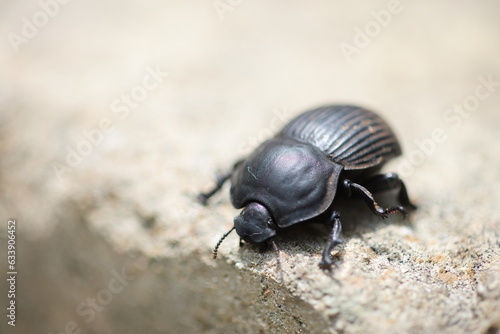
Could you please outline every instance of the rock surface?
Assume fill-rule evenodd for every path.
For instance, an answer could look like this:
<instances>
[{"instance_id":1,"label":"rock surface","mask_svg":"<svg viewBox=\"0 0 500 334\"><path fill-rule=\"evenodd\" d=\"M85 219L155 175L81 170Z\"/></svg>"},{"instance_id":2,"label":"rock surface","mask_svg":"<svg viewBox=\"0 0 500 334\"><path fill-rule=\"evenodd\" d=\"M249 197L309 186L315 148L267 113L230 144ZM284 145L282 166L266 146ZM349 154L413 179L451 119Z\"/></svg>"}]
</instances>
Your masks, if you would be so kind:
<instances>
[{"instance_id":1,"label":"rock surface","mask_svg":"<svg viewBox=\"0 0 500 334\"><path fill-rule=\"evenodd\" d=\"M277 4L261 1L230 1L166 3L152 0L139 3L94 1L42 4L36 1L2 4L0 30L6 37L0 46L0 211L3 222L15 217L18 222L18 315L16 328L0 323L3 332L101 333L500 333L500 189L500 140L499 125L500 81L498 4L375 1L365 5L326 2ZM224 240L217 261L211 259L212 248L238 212L229 203L227 186L205 208L192 200L198 190L210 188L215 171L225 169L281 127L289 119L304 109L331 102L360 104L378 110L396 130L406 154L385 167L401 175L419 209L405 220L395 216L381 221L356 200L341 204L344 243L334 254L340 266L329 274L316 267L329 232L319 226L293 228L279 237L281 268L273 251L262 252L247 245L240 248L235 233ZM26 22L44 18L48 19L27 37ZM13 33L23 37L22 43L13 42ZM3 254L0 269L7 272ZM3 297L7 287L3 281L0 290ZM382 202L391 203L390 193Z\"/></svg>"}]
</instances>

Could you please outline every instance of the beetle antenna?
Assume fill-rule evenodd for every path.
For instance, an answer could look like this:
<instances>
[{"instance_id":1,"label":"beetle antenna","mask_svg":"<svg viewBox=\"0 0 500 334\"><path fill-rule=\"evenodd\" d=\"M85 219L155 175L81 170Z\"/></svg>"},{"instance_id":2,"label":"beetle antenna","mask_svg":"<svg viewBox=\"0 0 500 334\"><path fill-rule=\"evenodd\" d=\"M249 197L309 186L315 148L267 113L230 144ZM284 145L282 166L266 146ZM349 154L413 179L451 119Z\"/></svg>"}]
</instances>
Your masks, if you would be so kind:
<instances>
[{"instance_id":1,"label":"beetle antenna","mask_svg":"<svg viewBox=\"0 0 500 334\"><path fill-rule=\"evenodd\" d=\"M216 245L213 251L213 259L215 259L217 258L218 250L219 247L223 241L235 228L234 225L230 230L223 235Z\"/></svg>"}]
</instances>

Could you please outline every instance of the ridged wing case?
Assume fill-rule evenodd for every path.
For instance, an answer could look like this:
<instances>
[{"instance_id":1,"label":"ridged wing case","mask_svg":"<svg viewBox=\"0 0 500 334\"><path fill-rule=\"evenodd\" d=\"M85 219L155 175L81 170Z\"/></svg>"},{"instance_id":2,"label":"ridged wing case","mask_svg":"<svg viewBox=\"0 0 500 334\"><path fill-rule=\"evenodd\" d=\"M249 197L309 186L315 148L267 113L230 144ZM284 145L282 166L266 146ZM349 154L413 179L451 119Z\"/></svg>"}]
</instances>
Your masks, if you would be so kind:
<instances>
[{"instance_id":1,"label":"ridged wing case","mask_svg":"<svg viewBox=\"0 0 500 334\"><path fill-rule=\"evenodd\" d=\"M364 169L380 165L386 161L401 154L401 148L392 130L382 118L373 112L359 107L346 105L341 105L318 108L300 115L287 124L277 136L287 138L293 138L299 141L309 143L315 146L325 153L331 160L343 166L345 170L353 170Z\"/></svg>"}]
</instances>

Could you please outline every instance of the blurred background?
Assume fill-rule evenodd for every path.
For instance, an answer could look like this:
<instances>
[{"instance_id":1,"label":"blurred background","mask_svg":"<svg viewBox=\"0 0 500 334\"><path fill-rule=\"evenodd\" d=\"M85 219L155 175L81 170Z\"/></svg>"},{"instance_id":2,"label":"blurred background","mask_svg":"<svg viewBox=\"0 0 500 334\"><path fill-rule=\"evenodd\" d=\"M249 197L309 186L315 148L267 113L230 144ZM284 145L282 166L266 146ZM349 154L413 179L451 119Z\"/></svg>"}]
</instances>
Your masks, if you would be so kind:
<instances>
[{"instance_id":1,"label":"blurred background","mask_svg":"<svg viewBox=\"0 0 500 334\"><path fill-rule=\"evenodd\" d=\"M327 103L353 103L371 108L383 115L394 128L406 153L405 158L389 165L404 176L415 197L424 207L429 192L437 203L455 203L453 208L466 215L474 215L457 203L474 204L475 220L484 222L477 231L498 229L498 214L491 216L498 180L500 104L500 3L492 1L366 1L353 3L341 1L159 1L28 0L0 2L0 110L0 199L2 272L5 264L6 221L11 217L18 220L19 258L18 300L20 307L17 330L62 331L69 318L79 318L74 309L85 296L96 294L93 281L106 280L112 270L91 272L97 245L91 240L81 243L81 264L59 262L57 254L74 252L75 233L55 234L59 226L71 226L90 221L91 230L104 237L103 253L109 247L120 254L133 252L157 256L169 253L160 246L167 240L206 251L231 221L234 211L226 204L217 218L229 222L217 228L187 224L196 218L189 195L208 186L215 171L227 168L234 160L248 153L298 112ZM150 243L135 222L157 226L158 243ZM118 328L100 318L99 325L81 322L82 328L106 328L112 332ZM111 228L112 222L120 223L119 233ZM429 226L428 235L439 234ZM0 286L3 301L6 286ZM52 280L60 272L61 282ZM198 246L188 241L197 237ZM483 164L491 158L493 166ZM70 305L67 312L60 305Z\"/></svg>"}]
</instances>

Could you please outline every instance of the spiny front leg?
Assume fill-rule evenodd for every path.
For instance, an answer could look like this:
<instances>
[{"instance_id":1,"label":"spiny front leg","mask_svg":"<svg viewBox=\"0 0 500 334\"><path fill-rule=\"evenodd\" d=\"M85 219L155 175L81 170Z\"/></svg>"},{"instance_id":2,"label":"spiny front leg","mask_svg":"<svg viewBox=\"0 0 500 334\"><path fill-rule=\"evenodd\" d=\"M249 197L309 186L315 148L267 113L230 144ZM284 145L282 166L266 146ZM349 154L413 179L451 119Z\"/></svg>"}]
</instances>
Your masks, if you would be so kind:
<instances>
[{"instance_id":1,"label":"spiny front leg","mask_svg":"<svg viewBox=\"0 0 500 334\"><path fill-rule=\"evenodd\" d=\"M340 235L342 228L340 220L340 215L337 211L333 211L331 219L333 227L327 244L324 249L321 260L319 263L319 267L322 269L331 269L331 266L335 264L331 257L331 253L334 248L338 245L344 241L340 238Z\"/></svg>"},{"instance_id":2,"label":"spiny front leg","mask_svg":"<svg viewBox=\"0 0 500 334\"><path fill-rule=\"evenodd\" d=\"M211 190L207 192L198 194L197 199L201 204L206 205L209 199L219 191L222 187L226 181L230 179L234 171L239 165L243 160L239 160L241 161L236 162L230 172L229 172L225 174L220 174L220 173L216 175L216 183L215 187Z\"/></svg>"},{"instance_id":3,"label":"spiny front leg","mask_svg":"<svg viewBox=\"0 0 500 334\"><path fill-rule=\"evenodd\" d=\"M370 209L377 215L385 219L389 215L396 212L401 212L405 218L409 214L403 206L395 206L387 208L382 208L375 200L371 192L364 187L345 178L343 185L349 197L353 195L356 195L362 198Z\"/></svg>"},{"instance_id":4,"label":"spiny front leg","mask_svg":"<svg viewBox=\"0 0 500 334\"><path fill-rule=\"evenodd\" d=\"M231 173L223 174L217 174L216 177L216 183L215 187L211 190L205 193L202 193L198 194L197 198L200 203L204 205L207 205L208 200L221 189L225 182L231 177L232 173L231 171Z\"/></svg>"}]
</instances>

